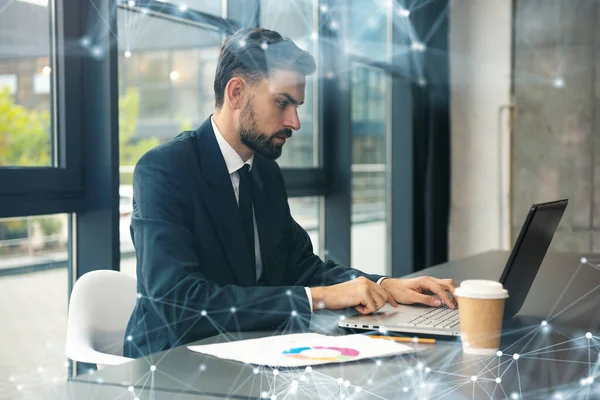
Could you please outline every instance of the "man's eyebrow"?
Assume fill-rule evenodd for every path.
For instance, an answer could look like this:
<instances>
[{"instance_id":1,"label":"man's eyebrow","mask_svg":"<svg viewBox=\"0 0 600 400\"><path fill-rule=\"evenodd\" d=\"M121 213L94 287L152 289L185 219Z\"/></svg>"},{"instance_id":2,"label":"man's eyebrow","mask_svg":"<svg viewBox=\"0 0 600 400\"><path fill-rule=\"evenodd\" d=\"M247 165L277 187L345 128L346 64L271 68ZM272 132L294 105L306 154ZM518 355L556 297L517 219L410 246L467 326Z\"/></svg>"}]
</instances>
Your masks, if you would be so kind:
<instances>
[{"instance_id":1,"label":"man's eyebrow","mask_svg":"<svg viewBox=\"0 0 600 400\"><path fill-rule=\"evenodd\" d=\"M290 95L287 93L279 93L277 94L286 97L292 104L296 105L300 105L304 104L304 102L300 103Z\"/></svg>"}]
</instances>

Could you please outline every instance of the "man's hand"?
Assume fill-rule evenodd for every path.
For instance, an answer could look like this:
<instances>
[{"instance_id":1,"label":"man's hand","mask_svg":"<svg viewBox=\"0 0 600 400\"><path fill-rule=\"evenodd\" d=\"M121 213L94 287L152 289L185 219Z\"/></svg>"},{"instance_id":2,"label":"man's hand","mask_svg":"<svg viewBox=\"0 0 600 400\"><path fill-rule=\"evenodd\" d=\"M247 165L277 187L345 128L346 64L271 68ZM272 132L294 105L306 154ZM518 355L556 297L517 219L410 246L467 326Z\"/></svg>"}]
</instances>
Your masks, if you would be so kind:
<instances>
[{"instance_id":1,"label":"man's hand","mask_svg":"<svg viewBox=\"0 0 600 400\"><path fill-rule=\"evenodd\" d=\"M456 287L453 279L440 279L427 276L409 279L401 279L387 278L381 282L381 286L385 288L394 298L399 303L408 304L421 303L431 306L438 307L442 305L441 299L448 307L453 309L457 307L457 302L449 297L448 292L453 294ZM440 297L438 298L434 297L431 293Z\"/></svg>"},{"instance_id":2,"label":"man's hand","mask_svg":"<svg viewBox=\"0 0 600 400\"><path fill-rule=\"evenodd\" d=\"M355 279L342 283L330 286L310 288L313 302L313 310L325 308L332 310L336 310L349 307L353 307L362 314L369 314L378 310L388 302L394 307L398 306L393 296L386 289L362 276Z\"/></svg>"}]
</instances>

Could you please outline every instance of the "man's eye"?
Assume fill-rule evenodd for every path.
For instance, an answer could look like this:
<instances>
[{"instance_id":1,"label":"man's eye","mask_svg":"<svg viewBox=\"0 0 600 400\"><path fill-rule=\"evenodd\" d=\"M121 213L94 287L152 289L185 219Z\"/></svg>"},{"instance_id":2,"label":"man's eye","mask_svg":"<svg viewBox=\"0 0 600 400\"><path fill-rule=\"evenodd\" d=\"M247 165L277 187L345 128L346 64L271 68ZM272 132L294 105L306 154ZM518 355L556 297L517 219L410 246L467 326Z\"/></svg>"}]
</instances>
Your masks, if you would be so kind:
<instances>
[{"instance_id":1,"label":"man's eye","mask_svg":"<svg viewBox=\"0 0 600 400\"><path fill-rule=\"evenodd\" d=\"M279 107L283 109L288 105L288 102L287 101L279 100L277 102Z\"/></svg>"}]
</instances>

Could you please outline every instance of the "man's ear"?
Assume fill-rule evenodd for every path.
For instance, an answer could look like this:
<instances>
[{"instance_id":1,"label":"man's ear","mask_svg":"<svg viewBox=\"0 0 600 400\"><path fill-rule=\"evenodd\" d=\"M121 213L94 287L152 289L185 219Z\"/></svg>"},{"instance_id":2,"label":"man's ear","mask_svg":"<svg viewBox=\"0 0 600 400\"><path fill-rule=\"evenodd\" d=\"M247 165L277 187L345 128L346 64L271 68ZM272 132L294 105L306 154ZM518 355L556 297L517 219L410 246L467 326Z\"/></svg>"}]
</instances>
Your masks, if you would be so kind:
<instances>
[{"instance_id":1,"label":"man's ear","mask_svg":"<svg viewBox=\"0 0 600 400\"><path fill-rule=\"evenodd\" d=\"M245 80L239 77L234 77L229 80L226 86L225 91L225 101L229 103L230 107L234 110L242 108L243 102L244 93L247 89L248 86Z\"/></svg>"}]
</instances>

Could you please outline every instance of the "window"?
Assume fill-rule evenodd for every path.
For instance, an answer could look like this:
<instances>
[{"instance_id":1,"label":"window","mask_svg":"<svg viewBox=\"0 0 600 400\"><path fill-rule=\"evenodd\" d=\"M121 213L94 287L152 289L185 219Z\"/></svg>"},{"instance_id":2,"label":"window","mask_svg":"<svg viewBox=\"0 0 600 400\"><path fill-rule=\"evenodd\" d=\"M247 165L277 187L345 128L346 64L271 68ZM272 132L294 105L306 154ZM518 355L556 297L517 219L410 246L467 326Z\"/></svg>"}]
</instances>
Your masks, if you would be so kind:
<instances>
[{"instance_id":1,"label":"window","mask_svg":"<svg viewBox=\"0 0 600 400\"><path fill-rule=\"evenodd\" d=\"M313 16L313 1L294 2L292 7L289 3L278 0L262 0L260 8L260 27L274 30L291 39L301 48L309 52L316 58L317 54L316 49L317 37L315 32ZM316 120L318 115L316 111L317 101L315 97L317 92L318 72L306 78L305 103L299 107L298 112L301 124L301 128L286 145L282 154L278 161L279 165L283 167L310 167L318 165L318 134Z\"/></svg>"},{"instance_id":2,"label":"window","mask_svg":"<svg viewBox=\"0 0 600 400\"><path fill-rule=\"evenodd\" d=\"M121 266L123 270L130 270L135 274L135 254L129 230L132 208L132 178L134 166L144 153L159 144L173 138L183 130L195 129L211 114L214 107L213 81L222 38L218 32L188 26L119 8L117 17L119 33L119 93L120 193L120 218L119 225L122 261Z\"/></svg>"},{"instance_id":3,"label":"window","mask_svg":"<svg viewBox=\"0 0 600 400\"><path fill-rule=\"evenodd\" d=\"M0 93L0 159L0 167L29 167L54 166L52 121L51 84L54 69L50 59L51 50L50 29L50 7L37 2L12 1L2 5L0 15Z\"/></svg>"},{"instance_id":4,"label":"window","mask_svg":"<svg viewBox=\"0 0 600 400\"><path fill-rule=\"evenodd\" d=\"M0 219L0 304L6 305L2 307L2 329L0 349L2 356L0 367L0 398L5 399L17 398L19 394L24 394L37 391L44 387L67 380L68 365L65 353L65 346L67 315L68 277L67 247L69 240L69 219L66 214L42 216Z\"/></svg>"},{"instance_id":5,"label":"window","mask_svg":"<svg viewBox=\"0 0 600 400\"><path fill-rule=\"evenodd\" d=\"M387 149L389 118L389 104L388 95L390 84L388 75L381 70L355 64L351 74L352 84L352 108L351 112L353 141L352 172L352 239L351 265L356 268L363 269L367 272L385 275L392 272L388 261L388 203L387 199L388 187L388 164Z\"/></svg>"}]
</instances>

